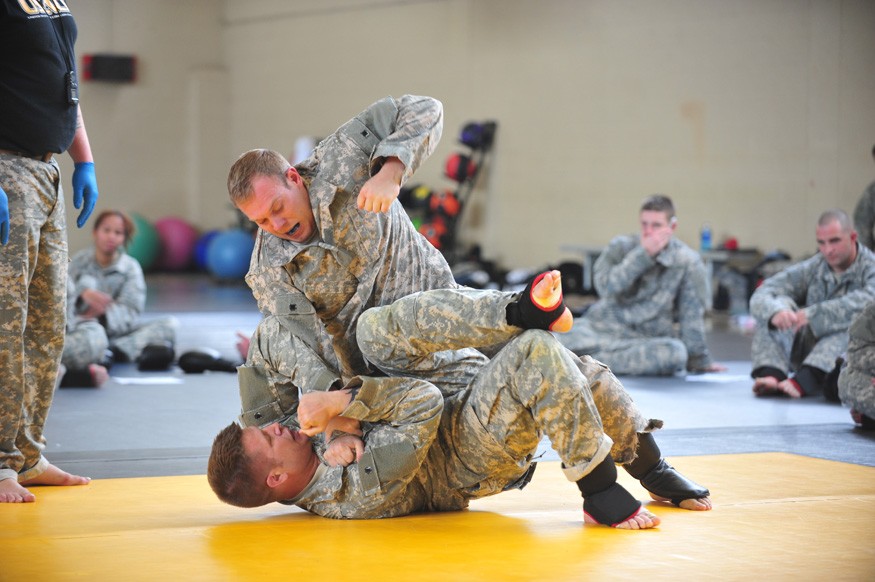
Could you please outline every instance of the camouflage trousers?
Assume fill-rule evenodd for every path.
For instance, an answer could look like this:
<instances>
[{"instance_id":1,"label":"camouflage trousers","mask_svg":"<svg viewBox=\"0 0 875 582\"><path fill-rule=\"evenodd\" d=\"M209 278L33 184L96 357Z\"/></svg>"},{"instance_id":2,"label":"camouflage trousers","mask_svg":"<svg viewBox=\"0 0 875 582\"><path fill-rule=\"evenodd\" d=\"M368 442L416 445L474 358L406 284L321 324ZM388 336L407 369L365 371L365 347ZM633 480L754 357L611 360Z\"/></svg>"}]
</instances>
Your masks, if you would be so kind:
<instances>
[{"instance_id":1,"label":"camouflage trousers","mask_svg":"<svg viewBox=\"0 0 875 582\"><path fill-rule=\"evenodd\" d=\"M48 163L21 157L0 154L0 185L7 194L10 216L9 244L0 248L0 337L3 347L0 351L0 375L4 384L0 396L0 479L15 478L22 481L34 478L46 470L49 462L41 455L45 445L43 430L53 397L64 339L67 265L68 257L65 209L57 162Z\"/></svg>"},{"instance_id":2,"label":"camouflage trousers","mask_svg":"<svg viewBox=\"0 0 875 582\"><path fill-rule=\"evenodd\" d=\"M752 340L752 370L766 366L778 369L788 374L792 371L797 371L803 365L810 366L828 372L834 367L836 358L844 354L847 349L849 337L847 331L832 334L816 339L805 326L798 332L775 330L769 329L767 324L758 321Z\"/></svg>"},{"instance_id":3,"label":"camouflage trousers","mask_svg":"<svg viewBox=\"0 0 875 582\"><path fill-rule=\"evenodd\" d=\"M871 418L875 418L875 385L873 385L873 376L864 370L846 365L841 371L838 381L840 399L843 404ZM875 361L875 351L871 358Z\"/></svg>"},{"instance_id":4,"label":"camouflage trousers","mask_svg":"<svg viewBox=\"0 0 875 582\"><path fill-rule=\"evenodd\" d=\"M579 355L588 355L610 367L614 374L655 376L670 375L686 369L688 358L688 350L681 340L670 337L650 337L634 333L629 330L617 329L615 333L597 330L584 318L576 318L572 330L563 334L555 334L562 345Z\"/></svg>"},{"instance_id":5,"label":"camouflage trousers","mask_svg":"<svg viewBox=\"0 0 875 582\"><path fill-rule=\"evenodd\" d=\"M546 434L565 465L566 475L574 481L582 477L610 451L615 461L626 464L635 458L638 433L661 427L661 421L645 419L609 368L589 357L580 358L561 346L549 332L535 330L525 331L506 324L505 306L516 297L512 294L488 290L457 289L429 291L408 296L389 306L367 310L358 321L358 343L367 360L388 374L410 376L431 381L446 395L465 390L461 394L465 400L450 431L452 442L477 449L464 457L463 464L486 461L482 443L475 437L485 429L491 436L490 443L497 443L520 464L529 460L542 435ZM499 347L494 358L486 358L478 349L493 353ZM446 406L450 407L459 397L449 396Z\"/></svg>"},{"instance_id":6,"label":"camouflage trousers","mask_svg":"<svg viewBox=\"0 0 875 582\"><path fill-rule=\"evenodd\" d=\"M85 369L89 364L97 363L104 359L105 352L110 346L115 347L128 356L130 361L135 361L147 344L167 341L175 344L177 330L179 326L178 320L170 315L139 323L130 333L110 338L108 338L105 328L96 320L83 320L76 323L67 333L61 362L70 370Z\"/></svg>"},{"instance_id":7,"label":"camouflage trousers","mask_svg":"<svg viewBox=\"0 0 875 582\"><path fill-rule=\"evenodd\" d=\"M842 369L838 380L839 396L843 404L855 409L870 418L875 418L875 351L875 302L872 302L857 315L852 322L849 331L849 340L845 366Z\"/></svg>"}]
</instances>

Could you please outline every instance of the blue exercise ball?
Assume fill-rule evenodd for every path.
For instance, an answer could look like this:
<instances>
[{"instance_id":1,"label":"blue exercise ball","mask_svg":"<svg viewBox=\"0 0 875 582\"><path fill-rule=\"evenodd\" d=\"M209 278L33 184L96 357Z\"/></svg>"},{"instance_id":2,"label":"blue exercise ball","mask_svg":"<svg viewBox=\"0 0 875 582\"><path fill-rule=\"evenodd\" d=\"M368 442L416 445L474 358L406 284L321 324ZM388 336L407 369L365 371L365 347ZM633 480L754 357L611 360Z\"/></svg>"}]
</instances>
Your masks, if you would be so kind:
<instances>
[{"instance_id":1,"label":"blue exercise ball","mask_svg":"<svg viewBox=\"0 0 875 582\"><path fill-rule=\"evenodd\" d=\"M207 259L207 252L209 245L215 237L220 234L220 230L211 230L201 235L195 243L194 254L194 263L196 268L201 271L205 271L208 270Z\"/></svg>"},{"instance_id":2,"label":"blue exercise ball","mask_svg":"<svg viewBox=\"0 0 875 582\"><path fill-rule=\"evenodd\" d=\"M209 243L207 249L207 267L210 273L219 279L236 279L243 278L248 270L252 251L254 247L254 240L253 235L241 229L231 229L222 232L215 236Z\"/></svg>"}]
</instances>

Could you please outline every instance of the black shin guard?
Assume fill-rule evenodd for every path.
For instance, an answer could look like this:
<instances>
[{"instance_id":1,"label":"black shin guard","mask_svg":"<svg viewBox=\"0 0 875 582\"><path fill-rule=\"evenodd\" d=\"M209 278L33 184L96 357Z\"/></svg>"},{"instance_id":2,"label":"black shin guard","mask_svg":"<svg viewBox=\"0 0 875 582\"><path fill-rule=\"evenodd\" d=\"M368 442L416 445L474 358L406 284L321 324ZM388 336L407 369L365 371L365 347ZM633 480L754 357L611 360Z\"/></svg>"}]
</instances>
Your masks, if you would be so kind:
<instances>
[{"instance_id":1,"label":"black shin guard","mask_svg":"<svg viewBox=\"0 0 875 582\"><path fill-rule=\"evenodd\" d=\"M508 324L525 329L534 329L551 330L552 326L562 315L566 308L564 300L561 296L558 304L550 308L543 308L535 304L531 297L533 288L547 273L541 273L529 283L518 299L518 300L506 306L506 319Z\"/></svg>"},{"instance_id":2,"label":"black shin guard","mask_svg":"<svg viewBox=\"0 0 875 582\"><path fill-rule=\"evenodd\" d=\"M583 510L587 515L599 523L613 527L635 515L641 509L641 503L636 499L624 488L616 482L617 470L612 458L608 456L586 476L577 481L577 485L584 497Z\"/></svg>"},{"instance_id":3,"label":"black shin guard","mask_svg":"<svg viewBox=\"0 0 875 582\"><path fill-rule=\"evenodd\" d=\"M660 459L656 466L640 479L641 485L649 492L659 497L670 500L675 506L680 506L680 502L689 499L699 499L707 497L711 494L708 489L686 478L664 460Z\"/></svg>"},{"instance_id":4,"label":"black shin guard","mask_svg":"<svg viewBox=\"0 0 875 582\"><path fill-rule=\"evenodd\" d=\"M632 462L622 466L634 478L640 480L648 473L657 466L662 457L661 452L652 434L650 433L638 433L638 443L636 451L637 456Z\"/></svg>"}]
</instances>

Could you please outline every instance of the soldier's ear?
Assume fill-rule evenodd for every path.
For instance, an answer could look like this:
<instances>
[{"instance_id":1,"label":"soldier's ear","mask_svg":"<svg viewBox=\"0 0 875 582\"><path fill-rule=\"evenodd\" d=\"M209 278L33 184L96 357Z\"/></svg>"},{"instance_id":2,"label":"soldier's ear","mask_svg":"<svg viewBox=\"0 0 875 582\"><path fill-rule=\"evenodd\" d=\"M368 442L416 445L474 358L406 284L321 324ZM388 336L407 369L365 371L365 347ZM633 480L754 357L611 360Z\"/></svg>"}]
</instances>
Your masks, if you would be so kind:
<instances>
[{"instance_id":1,"label":"soldier's ear","mask_svg":"<svg viewBox=\"0 0 875 582\"><path fill-rule=\"evenodd\" d=\"M266 483L269 488L274 488L286 481L288 477L288 473L277 470L273 470L267 475Z\"/></svg>"}]
</instances>

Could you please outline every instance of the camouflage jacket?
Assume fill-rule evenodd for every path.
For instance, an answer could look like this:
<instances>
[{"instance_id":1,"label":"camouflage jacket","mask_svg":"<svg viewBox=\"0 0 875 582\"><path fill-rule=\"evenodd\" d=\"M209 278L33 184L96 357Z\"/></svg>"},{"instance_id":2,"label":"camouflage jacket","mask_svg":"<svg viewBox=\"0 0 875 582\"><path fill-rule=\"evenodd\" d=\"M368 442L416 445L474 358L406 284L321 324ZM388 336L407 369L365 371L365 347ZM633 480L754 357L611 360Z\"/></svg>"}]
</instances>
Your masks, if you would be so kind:
<instances>
[{"instance_id":1,"label":"camouflage jacket","mask_svg":"<svg viewBox=\"0 0 875 582\"><path fill-rule=\"evenodd\" d=\"M872 182L862 194L855 207L853 217L856 231L858 232L859 242L871 250L875 251L875 182Z\"/></svg>"},{"instance_id":2,"label":"camouflage jacket","mask_svg":"<svg viewBox=\"0 0 875 582\"><path fill-rule=\"evenodd\" d=\"M594 285L600 298L584 315L595 330L608 334L655 337L679 337L688 350L688 368L704 368L712 363L705 339L704 316L709 290L705 268L699 255L679 240L672 238L666 248L654 257L650 257L643 248L637 235L615 237L596 261L594 267ZM679 331L674 331L677 322Z\"/></svg>"},{"instance_id":3,"label":"camouflage jacket","mask_svg":"<svg viewBox=\"0 0 875 582\"><path fill-rule=\"evenodd\" d=\"M405 165L405 181L434 149L442 132L442 105L434 99L407 95L399 99L385 98L373 104L320 143L308 159L298 164L297 169L308 183L310 198L318 229L318 239L305 244L299 244L259 231L246 279L263 314L286 316L293 333L340 371L345 378L371 371L357 349L355 333L358 316L368 307L390 304L396 299L420 290L452 287L456 284L445 258L417 232L400 203L394 201L388 213L375 213L358 210L356 203L358 193L368 178L378 171L383 158L397 156Z\"/></svg>"},{"instance_id":4,"label":"camouflage jacket","mask_svg":"<svg viewBox=\"0 0 875 582\"><path fill-rule=\"evenodd\" d=\"M146 285L144 275L139 262L120 249L115 260L107 268L97 264L94 247L81 250L73 256L68 268L68 329L75 325L76 321L75 317L85 309L81 301L76 300L85 289L95 289L111 295L114 300L100 320L110 338L128 334L134 329L145 307L146 297Z\"/></svg>"},{"instance_id":5,"label":"camouflage jacket","mask_svg":"<svg viewBox=\"0 0 875 582\"><path fill-rule=\"evenodd\" d=\"M444 400L439 390L428 382L407 378L365 378L355 378L349 386L360 385L352 401L341 414L361 421L366 445L365 452L357 462L346 467L330 467L323 463L310 483L297 497L281 503L298 506L318 515L334 518L367 519L394 517L431 509L432 481L442 479L440 447L432 447L442 415ZM326 449L324 440L314 440L314 447L320 458Z\"/></svg>"},{"instance_id":6,"label":"camouflage jacket","mask_svg":"<svg viewBox=\"0 0 875 582\"><path fill-rule=\"evenodd\" d=\"M765 280L752 296L750 302L751 313L761 324L767 324L777 312L786 309L794 310L804 308L807 314L810 329L817 338L848 330L854 316L875 298L875 253L857 243L858 255L853 264L841 275L836 276L820 253L793 265Z\"/></svg>"}]
</instances>

